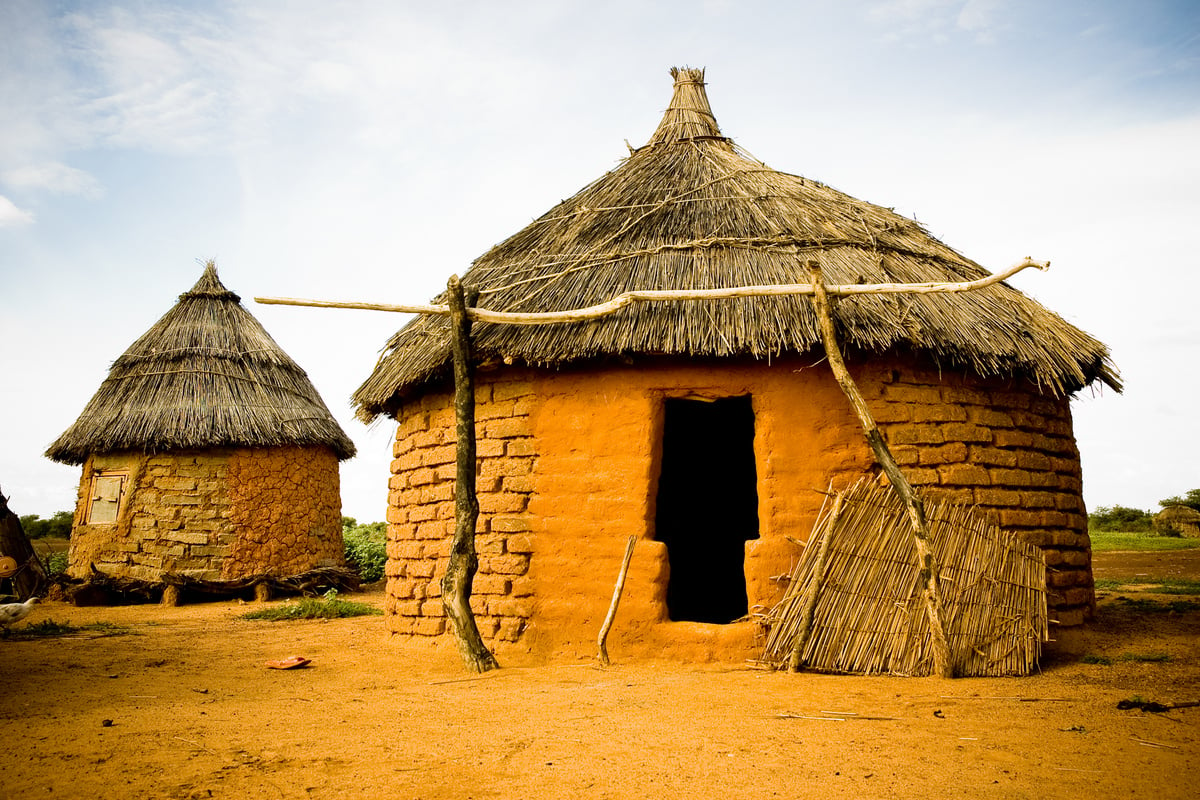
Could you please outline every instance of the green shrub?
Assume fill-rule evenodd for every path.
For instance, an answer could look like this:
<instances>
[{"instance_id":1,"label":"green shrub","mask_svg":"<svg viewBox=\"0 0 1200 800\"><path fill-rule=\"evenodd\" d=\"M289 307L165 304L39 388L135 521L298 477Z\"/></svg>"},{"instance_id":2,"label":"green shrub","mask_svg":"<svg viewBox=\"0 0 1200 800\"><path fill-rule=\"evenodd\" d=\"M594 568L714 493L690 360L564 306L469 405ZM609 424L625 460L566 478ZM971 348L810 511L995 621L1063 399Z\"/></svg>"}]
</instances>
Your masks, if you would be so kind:
<instances>
[{"instance_id":1,"label":"green shrub","mask_svg":"<svg viewBox=\"0 0 1200 800\"><path fill-rule=\"evenodd\" d=\"M43 558L47 576L52 579L64 575L69 565L69 552L65 550L51 553Z\"/></svg>"},{"instance_id":2,"label":"green shrub","mask_svg":"<svg viewBox=\"0 0 1200 800\"><path fill-rule=\"evenodd\" d=\"M383 579L386 560L386 523L377 522L358 525L353 518L343 517L344 556L348 565L357 572L364 583L371 583Z\"/></svg>"},{"instance_id":3,"label":"green shrub","mask_svg":"<svg viewBox=\"0 0 1200 800\"><path fill-rule=\"evenodd\" d=\"M241 615L243 619L254 620L282 621L308 619L331 619L383 614L381 610L368 604L339 600L335 589L331 589L322 598L303 598L293 603L261 609Z\"/></svg>"},{"instance_id":4,"label":"green shrub","mask_svg":"<svg viewBox=\"0 0 1200 800\"><path fill-rule=\"evenodd\" d=\"M1200 512L1200 489L1192 489L1183 496L1175 496L1159 501L1160 506L1165 507L1176 505L1186 506L1194 509Z\"/></svg>"},{"instance_id":5,"label":"green shrub","mask_svg":"<svg viewBox=\"0 0 1200 800\"><path fill-rule=\"evenodd\" d=\"M1107 507L1099 507L1089 515L1089 529L1099 531L1122 532L1148 532L1152 530L1153 515L1146 511L1117 505Z\"/></svg>"},{"instance_id":6,"label":"green shrub","mask_svg":"<svg viewBox=\"0 0 1200 800\"><path fill-rule=\"evenodd\" d=\"M61 511L56 513L49 519L42 519L36 514L20 516L21 528L29 539L54 538L69 538L73 521L73 512Z\"/></svg>"}]
</instances>

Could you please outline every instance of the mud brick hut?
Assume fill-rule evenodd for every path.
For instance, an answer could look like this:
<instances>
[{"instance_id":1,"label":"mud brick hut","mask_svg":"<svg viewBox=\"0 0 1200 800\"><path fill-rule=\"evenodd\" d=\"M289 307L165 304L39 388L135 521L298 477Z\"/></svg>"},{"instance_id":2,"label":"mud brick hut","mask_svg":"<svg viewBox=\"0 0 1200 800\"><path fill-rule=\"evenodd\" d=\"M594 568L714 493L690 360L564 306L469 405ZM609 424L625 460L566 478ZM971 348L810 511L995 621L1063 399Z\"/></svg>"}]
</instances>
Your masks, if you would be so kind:
<instances>
[{"instance_id":1,"label":"mud brick hut","mask_svg":"<svg viewBox=\"0 0 1200 800\"><path fill-rule=\"evenodd\" d=\"M494 645L512 642L535 653L590 654L612 594L628 535L639 538L609 647L626 655L732 659L755 654L756 625L746 617L775 604L829 487L842 488L876 468L860 426L826 364L811 297L761 297L633 304L602 320L539 326L475 324L480 560L471 600L482 632ZM707 100L702 70L674 70L674 97L650 140L615 168L477 259L461 280L479 308L517 312L564 311L600 303L633 289L701 289L811 282L804 263L817 260L828 284L968 281L990 273L905 218L812 180L771 170L722 135ZM1120 389L1106 346L1002 282L979 291L959 294L859 295L838 300L833 314L849 365L891 449L915 485L932 495L975 504L1002 527L1045 549L1053 619L1063 626L1080 625L1094 606L1089 540L1069 398L1093 382ZM362 420L390 416L398 422L390 480L386 618L394 633L438 637L446 628L438 594L453 529L454 431L449 322L425 315L400 330L354 398Z\"/></svg>"},{"instance_id":2,"label":"mud brick hut","mask_svg":"<svg viewBox=\"0 0 1200 800\"><path fill-rule=\"evenodd\" d=\"M288 577L343 563L339 461L354 456L354 448L305 374L241 304L239 296L223 286L211 261L194 287L179 297L178 303L114 362L107 377L75 423L45 453L50 459L83 466L71 540L69 575L87 579L95 567L107 576L156 583L168 574L204 581L223 581L254 576Z\"/></svg>"}]
</instances>

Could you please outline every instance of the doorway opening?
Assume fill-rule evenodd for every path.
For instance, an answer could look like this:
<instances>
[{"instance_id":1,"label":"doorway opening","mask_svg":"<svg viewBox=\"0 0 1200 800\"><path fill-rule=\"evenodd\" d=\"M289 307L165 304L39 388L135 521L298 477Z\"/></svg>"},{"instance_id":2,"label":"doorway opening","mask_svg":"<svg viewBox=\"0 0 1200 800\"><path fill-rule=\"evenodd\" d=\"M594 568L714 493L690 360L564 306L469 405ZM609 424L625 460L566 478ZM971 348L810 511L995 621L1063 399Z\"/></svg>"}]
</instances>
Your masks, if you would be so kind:
<instances>
[{"instance_id":1,"label":"doorway opening","mask_svg":"<svg viewBox=\"0 0 1200 800\"><path fill-rule=\"evenodd\" d=\"M759 538L757 484L754 451L754 416L750 395L713 400L665 399L661 465L656 508L656 538L667 546L670 574L666 595L669 618L673 621L691 621L726 624L746 615L748 606L744 567L745 541Z\"/></svg>"}]
</instances>

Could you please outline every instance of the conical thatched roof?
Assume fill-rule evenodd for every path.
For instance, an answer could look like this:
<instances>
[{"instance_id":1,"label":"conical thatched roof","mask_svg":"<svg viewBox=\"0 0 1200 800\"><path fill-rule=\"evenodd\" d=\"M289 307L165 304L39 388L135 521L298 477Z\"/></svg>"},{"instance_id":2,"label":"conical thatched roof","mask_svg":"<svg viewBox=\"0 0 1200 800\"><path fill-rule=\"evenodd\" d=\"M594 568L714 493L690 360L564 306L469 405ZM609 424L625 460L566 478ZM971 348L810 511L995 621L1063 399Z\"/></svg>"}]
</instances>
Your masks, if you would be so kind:
<instances>
[{"instance_id":1,"label":"conical thatched roof","mask_svg":"<svg viewBox=\"0 0 1200 800\"><path fill-rule=\"evenodd\" d=\"M105 381L74 424L45 452L49 458L66 463L82 463L90 454L126 450L149 452L230 446L326 445L342 460L352 457L356 451L303 371L240 303L240 297L222 285L210 260L195 287L180 296L178 303L115 361Z\"/></svg>"},{"instance_id":2,"label":"conical thatched roof","mask_svg":"<svg viewBox=\"0 0 1200 800\"><path fill-rule=\"evenodd\" d=\"M805 261L818 260L827 283L950 282L979 279L989 272L937 240L914 221L811 180L769 169L722 136L705 94L702 70L674 70L674 96L653 137L619 166L478 258L462 278L466 289L479 291L478 307L503 311L560 311L597 304L628 290L721 288L749 285L809 283ZM836 302L836 323L845 346L867 353L906 349L981 375L1026 376L1051 393L1071 393L1096 380L1121 388L1106 347L1011 287L999 284L978 291L956 294L857 296ZM599 321L527 327L477 323L473 331L479 360L551 366L610 356L662 355L763 357L807 351L821 343L817 320L809 297L757 297L722 300L635 304ZM447 374L450 355L447 320L426 315L413 321L392 337L375 371L354 395L361 419L396 411L399 403Z\"/></svg>"}]
</instances>

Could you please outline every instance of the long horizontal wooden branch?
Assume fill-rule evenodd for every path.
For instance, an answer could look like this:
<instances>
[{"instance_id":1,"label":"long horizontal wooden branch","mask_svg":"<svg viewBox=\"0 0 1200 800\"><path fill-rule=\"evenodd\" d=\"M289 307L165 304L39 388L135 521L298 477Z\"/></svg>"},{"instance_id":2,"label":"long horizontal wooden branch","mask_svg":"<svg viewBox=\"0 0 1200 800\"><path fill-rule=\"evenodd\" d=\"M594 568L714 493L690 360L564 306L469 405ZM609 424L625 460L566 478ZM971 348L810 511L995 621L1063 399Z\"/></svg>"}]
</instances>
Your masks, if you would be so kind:
<instances>
[{"instance_id":1,"label":"long horizontal wooden branch","mask_svg":"<svg viewBox=\"0 0 1200 800\"><path fill-rule=\"evenodd\" d=\"M690 300L709 300L751 297L812 295L814 289L811 283L748 286L716 289L681 290L636 290L623 293L603 303L574 310L551 312L507 312L476 308L467 309L467 316L474 321L518 325L540 325L579 322L601 318L612 314L633 303ZM929 294L973 291L1002 281L1027 268L1048 269L1050 263L1026 259L1008 269L974 281L961 282L895 283L832 285L826 287L826 295L835 296L890 294ZM263 304L366 310L416 314L450 315L449 305L422 304L404 305L359 302L345 302L274 297L256 297L256 302Z\"/></svg>"}]
</instances>

